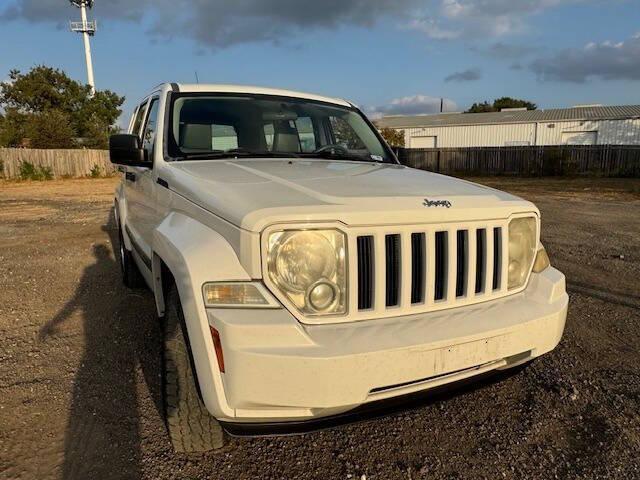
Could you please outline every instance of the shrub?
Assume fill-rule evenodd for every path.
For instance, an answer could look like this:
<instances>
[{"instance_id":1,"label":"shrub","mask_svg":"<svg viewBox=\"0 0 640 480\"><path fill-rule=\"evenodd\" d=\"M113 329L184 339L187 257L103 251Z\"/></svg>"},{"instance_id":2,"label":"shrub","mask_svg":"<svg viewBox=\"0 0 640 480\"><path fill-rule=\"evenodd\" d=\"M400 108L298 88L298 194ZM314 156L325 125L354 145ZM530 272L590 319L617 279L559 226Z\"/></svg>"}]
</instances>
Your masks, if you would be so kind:
<instances>
[{"instance_id":1,"label":"shrub","mask_svg":"<svg viewBox=\"0 0 640 480\"><path fill-rule=\"evenodd\" d=\"M26 161L23 161L20 166L20 178L23 180L33 180L37 181L44 180L49 180L53 179L53 173L51 168L47 166L38 166Z\"/></svg>"}]
</instances>

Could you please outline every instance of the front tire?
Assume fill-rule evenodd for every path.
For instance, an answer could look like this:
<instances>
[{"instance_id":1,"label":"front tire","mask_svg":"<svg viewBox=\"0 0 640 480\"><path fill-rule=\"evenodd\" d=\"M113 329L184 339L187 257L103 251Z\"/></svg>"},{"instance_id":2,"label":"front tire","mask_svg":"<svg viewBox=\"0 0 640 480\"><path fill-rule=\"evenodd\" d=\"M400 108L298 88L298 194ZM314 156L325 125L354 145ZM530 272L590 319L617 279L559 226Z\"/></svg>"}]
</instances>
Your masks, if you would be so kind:
<instances>
[{"instance_id":1,"label":"front tire","mask_svg":"<svg viewBox=\"0 0 640 480\"><path fill-rule=\"evenodd\" d=\"M163 364L165 377L164 388L165 412L168 429L172 444L175 451L188 453L209 451L223 447L225 443L225 435L220 425L214 417L210 415L200 397L193 372L191 359L186 340L186 331L183 312L176 286L172 285L167 295L166 303L164 341L164 360Z\"/></svg>"}]
</instances>

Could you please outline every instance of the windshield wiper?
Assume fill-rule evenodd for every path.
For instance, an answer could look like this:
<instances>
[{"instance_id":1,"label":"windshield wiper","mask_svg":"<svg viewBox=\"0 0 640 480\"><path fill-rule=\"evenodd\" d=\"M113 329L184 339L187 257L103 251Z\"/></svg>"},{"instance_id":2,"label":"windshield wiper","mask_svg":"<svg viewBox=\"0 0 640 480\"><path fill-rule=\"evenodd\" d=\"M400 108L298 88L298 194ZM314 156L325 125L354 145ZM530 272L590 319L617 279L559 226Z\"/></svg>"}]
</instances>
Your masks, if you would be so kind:
<instances>
[{"instance_id":1,"label":"windshield wiper","mask_svg":"<svg viewBox=\"0 0 640 480\"><path fill-rule=\"evenodd\" d=\"M175 159L178 160L194 160L201 159L203 160L216 159L247 157L260 158L299 158L299 154L295 153L283 152L257 151L253 151L240 148L221 151L213 151L202 153L186 154Z\"/></svg>"},{"instance_id":2,"label":"windshield wiper","mask_svg":"<svg viewBox=\"0 0 640 480\"><path fill-rule=\"evenodd\" d=\"M383 161L374 160L370 156L366 156L354 154L340 153L334 151L324 150L326 151L305 153L301 154L302 157L307 158L319 158L324 159L339 160L360 161L374 163L383 163Z\"/></svg>"}]
</instances>

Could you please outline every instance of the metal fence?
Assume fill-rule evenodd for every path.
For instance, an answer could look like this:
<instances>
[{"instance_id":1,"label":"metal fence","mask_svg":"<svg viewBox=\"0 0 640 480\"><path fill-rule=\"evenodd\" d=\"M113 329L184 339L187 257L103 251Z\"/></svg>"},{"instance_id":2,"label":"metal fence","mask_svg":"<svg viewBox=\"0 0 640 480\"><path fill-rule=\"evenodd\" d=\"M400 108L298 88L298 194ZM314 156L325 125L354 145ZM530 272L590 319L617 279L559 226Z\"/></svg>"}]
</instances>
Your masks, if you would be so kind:
<instances>
[{"instance_id":1,"label":"metal fence","mask_svg":"<svg viewBox=\"0 0 640 480\"><path fill-rule=\"evenodd\" d=\"M0 148L0 176L9 179L19 179L26 163L38 167L44 168L51 172L53 178L98 176L113 175L116 171L115 166L110 163L108 150L70 149L32 149L10 148Z\"/></svg>"},{"instance_id":2,"label":"metal fence","mask_svg":"<svg viewBox=\"0 0 640 480\"><path fill-rule=\"evenodd\" d=\"M610 177L640 177L640 146L601 145L587 146L562 145L558 146L473 147L464 148L408 149L401 148L396 151L401 162L407 166L447 174L533 176L590 175Z\"/></svg>"}]
</instances>

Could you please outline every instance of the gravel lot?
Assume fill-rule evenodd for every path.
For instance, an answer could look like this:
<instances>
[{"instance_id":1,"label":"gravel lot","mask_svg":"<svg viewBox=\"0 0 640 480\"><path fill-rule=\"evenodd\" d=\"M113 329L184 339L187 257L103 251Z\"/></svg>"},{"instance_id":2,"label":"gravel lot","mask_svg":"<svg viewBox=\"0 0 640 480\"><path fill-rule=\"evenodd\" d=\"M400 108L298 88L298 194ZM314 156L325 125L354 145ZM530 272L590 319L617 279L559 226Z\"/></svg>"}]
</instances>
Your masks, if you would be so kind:
<instances>
[{"instance_id":1,"label":"gravel lot","mask_svg":"<svg viewBox=\"0 0 640 480\"><path fill-rule=\"evenodd\" d=\"M233 440L224 451L195 456L173 454L160 415L159 330L150 293L124 290L112 252L113 225L108 216L115 179L54 181L43 183L0 183L0 479L109 479L113 478L184 479L305 478L312 479L535 478L640 478L640 180L557 180L487 179L479 180L535 201L543 212L543 238L554 264L567 274L571 298L567 330L560 346L524 371L438 398L422 400L406 410L377 420L301 436Z\"/></svg>"}]
</instances>

